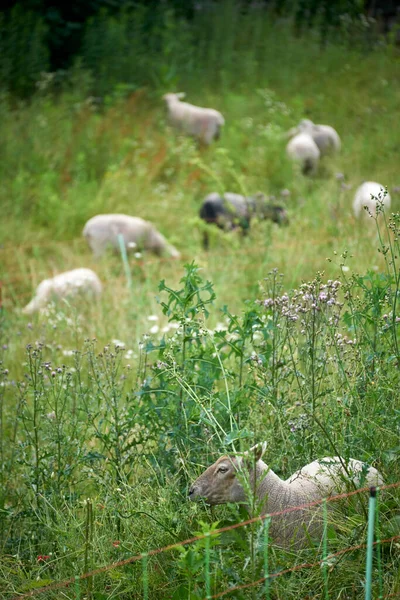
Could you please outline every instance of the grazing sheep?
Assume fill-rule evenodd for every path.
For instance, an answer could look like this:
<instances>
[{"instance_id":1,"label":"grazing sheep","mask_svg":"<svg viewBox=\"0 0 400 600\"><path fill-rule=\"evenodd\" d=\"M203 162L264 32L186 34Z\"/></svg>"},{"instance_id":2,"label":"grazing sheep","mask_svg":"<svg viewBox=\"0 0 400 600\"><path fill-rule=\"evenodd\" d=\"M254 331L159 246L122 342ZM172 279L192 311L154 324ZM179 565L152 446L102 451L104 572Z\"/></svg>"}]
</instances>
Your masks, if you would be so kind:
<instances>
[{"instance_id":1,"label":"grazing sheep","mask_svg":"<svg viewBox=\"0 0 400 600\"><path fill-rule=\"evenodd\" d=\"M189 491L189 499L193 501L202 498L210 505L224 504L230 502L248 504L253 492L263 515L302 505L346 491L350 476L352 481L357 487L383 485L383 479L376 469L354 459L342 459L338 457L330 457L315 461L302 468L285 481L281 479L261 460L266 448L266 444L256 446L243 457L221 457L194 482ZM285 547L307 547L308 536L321 537L322 527L320 505L317 506L301 509L274 516L270 526L270 534L274 542Z\"/></svg>"},{"instance_id":2,"label":"grazing sheep","mask_svg":"<svg viewBox=\"0 0 400 600\"><path fill-rule=\"evenodd\" d=\"M310 135L318 147L321 157L331 152L339 152L341 147L340 137L334 128L328 125L314 124L311 120L303 119L297 127L291 129L288 133L289 137L295 136L302 133Z\"/></svg>"},{"instance_id":3,"label":"grazing sheep","mask_svg":"<svg viewBox=\"0 0 400 600\"><path fill-rule=\"evenodd\" d=\"M163 96L168 108L169 119L172 125L189 135L193 136L203 143L209 145L214 139L218 139L220 135L220 130L225 122L221 113L213 109L200 107L184 102L179 99L184 97L185 93L169 93Z\"/></svg>"},{"instance_id":4,"label":"grazing sheep","mask_svg":"<svg viewBox=\"0 0 400 600\"><path fill-rule=\"evenodd\" d=\"M204 200L200 209L199 215L205 222L216 224L220 229L231 230L238 226L244 231L249 228L250 224L251 218L256 217L263 219L269 219L276 223L283 225L288 224L288 219L286 211L283 207L269 203L264 194L259 193L253 196L249 197L234 193L227 192L222 196L216 192L207 195ZM206 233L204 239L204 246L208 248L208 234Z\"/></svg>"},{"instance_id":5,"label":"grazing sheep","mask_svg":"<svg viewBox=\"0 0 400 600\"><path fill-rule=\"evenodd\" d=\"M83 268L80 268L58 274L52 278L42 281L37 288L34 297L28 305L21 310L26 314L31 314L38 311L43 308L54 298L62 299L67 298L81 294L86 296L91 295L97 297L101 294L102 286L98 276L91 269Z\"/></svg>"},{"instance_id":6,"label":"grazing sheep","mask_svg":"<svg viewBox=\"0 0 400 600\"><path fill-rule=\"evenodd\" d=\"M83 230L83 234L92 250L97 257L101 256L108 245L118 250L119 248L119 233L123 236L125 246L128 250L134 248L137 250L148 250L158 255L165 253L174 258L179 258L180 254L173 246L169 244L162 234L158 232L151 223L138 217L134 217L122 214L106 214L93 217L86 223Z\"/></svg>"},{"instance_id":7,"label":"grazing sheep","mask_svg":"<svg viewBox=\"0 0 400 600\"><path fill-rule=\"evenodd\" d=\"M356 191L353 203L353 212L355 217L358 218L363 214L369 212L372 216L376 216L377 210L377 203L382 202L384 211L385 210L389 209L391 204L391 198L388 192L385 196L385 187L378 183L369 181L363 183ZM364 210L365 205L369 211Z\"/></svg>"},{"instance_id":8,"label":"grazing sheep","mask_svg":"<svg viewBox=\"0 0 400 600\"><path fill-rule=\"evenodd\" d=\"M303 174L309 174L315 172L318 166L320 155L320 151L317 145L311 136L307 133L299 133L292 138L288 143L286 147L287 155L294 161L300 163Z\"/></svg>"}]
</instances>

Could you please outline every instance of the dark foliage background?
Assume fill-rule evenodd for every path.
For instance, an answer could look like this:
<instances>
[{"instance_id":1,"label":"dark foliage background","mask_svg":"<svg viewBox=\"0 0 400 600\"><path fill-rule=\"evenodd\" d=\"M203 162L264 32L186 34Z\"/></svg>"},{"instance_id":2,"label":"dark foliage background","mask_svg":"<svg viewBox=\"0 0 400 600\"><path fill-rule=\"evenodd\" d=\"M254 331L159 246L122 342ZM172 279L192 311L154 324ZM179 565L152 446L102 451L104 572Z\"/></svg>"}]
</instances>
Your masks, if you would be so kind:
<instances>
[{"instance_id":1,"label":"dark foliage background","mask_svg":"<svg viewBox=\"0 0 400 600\"><path fill-rule=\"evenodd\" d=\"M212 20L216 6L223 4L225 0L78 0L69 3L59 0L24 0L16 1L4 0L0 14L0 86L20 95L28 95L32 92L40 72L67 70L78 57L84 55L85 33L94 21L108 17L140 14L141 22L140 35L157 37L164 24L163 16L166 12L190 25L200 12L208 19ZM238 4L243 15L251 11L263 9L263 18L291 18L297 35L301 35L312 26L320 32L322 42L326 43L332 31L346 23L365 17L374 20L377 31L386 33L392 29L399 16L399 2L395 0L240 0ZM220 32L224 36L224 26Z\"/></svg>"}]
</instances>

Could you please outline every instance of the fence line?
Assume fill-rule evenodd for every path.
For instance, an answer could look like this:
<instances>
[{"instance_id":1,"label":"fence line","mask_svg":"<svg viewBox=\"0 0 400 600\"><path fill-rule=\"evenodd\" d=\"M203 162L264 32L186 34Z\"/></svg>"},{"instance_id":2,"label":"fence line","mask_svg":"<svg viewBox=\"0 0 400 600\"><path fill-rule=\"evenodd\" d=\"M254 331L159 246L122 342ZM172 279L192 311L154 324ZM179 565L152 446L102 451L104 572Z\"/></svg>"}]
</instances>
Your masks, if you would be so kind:
<instances>
[{"instance_id":1,"label":"fence line","mask_svg":"<svg viewBox=\"0 0 400 600\"><path fill-rule=\"evenodd\" d=\"M366 543L362 543L354 546L348 547L339 551L329 554L324 560L323 558L313 563L303 563L280 571L276 573L273 573L268 576L269 579L274 579L288 573L304 569L312 568L321 565L326 560L357 550L368 547ZM266 577L262 577L256 581L246 584L242 584L227 589L212 596L211 599L219 598L236 591L257 586L266 581ZM373 546L381 544L389 543L393 541L400 540L400 534L385 539L373 542ZM205 597L203 600L207 600Z\"/></svg>"},{"instance_id":2,"label":"fence line","mask_svg":"<svg viewBox=\"0 0 400 600\"><path fill-rule=\"evenodd\" d=\"M11 600L20 600L23 598L29 598L47 592L67 587L80 581L141 560L145 557L151 557L184 546L188 545L212 536L259 522L262 522L267 519L320 505L325 502L333 502L365 492L370 492L370 487L365 487L348 492L285 509L264 515L260 515L235 524L223 527L212 531L161 547L128 558L123 560L108 564L78 576L74 577L13 597ZM298 570L304 568L309 568L320 565L324 559L314 563L306 563L282 570L275 574L271 574L268 578L274 578L289 572ZM328 556L327 558L341 555L367 546L363 543L356 546L348 547ZM400 488L400 481L394 483L381 486L378 487L379 491ZM374 542L374 546L378 543L387 543L400 539L400 535ZM250 584L243 584L244 587L251 587L259 584L265 581L265 576L259 580ZM231 588L211 598L217 598L237 589L235 588ZM240 586L238 589L245 589Z\"/></svg>"}]
</instances>

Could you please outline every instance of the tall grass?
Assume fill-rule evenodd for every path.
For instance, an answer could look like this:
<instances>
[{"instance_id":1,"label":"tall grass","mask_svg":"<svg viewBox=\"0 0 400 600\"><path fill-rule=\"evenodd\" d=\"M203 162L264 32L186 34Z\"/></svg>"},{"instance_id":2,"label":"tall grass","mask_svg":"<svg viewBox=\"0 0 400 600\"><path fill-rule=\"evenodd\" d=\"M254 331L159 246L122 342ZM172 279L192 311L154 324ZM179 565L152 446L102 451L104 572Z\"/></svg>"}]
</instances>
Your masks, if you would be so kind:
<instances>
[{"instance_id":1,"label":"tall grass","mask_svg":"<svg viewBox=\"0 0 400 600\"><path fill-rule=\"evenodd\" d=\"M112 17L101 15L88 26L83 57L63 79L49 73L40 77L38 90L29 103L12 103L6 93L1 98L1 236L0 497L1 588L4 598L94 568L240 519L244 514L242 507L205 508L185 502L188 484L221 453L243 450L266 438L269 444L267 462L283 478L316 457L338 454L376 465L389 483L400 480L398 457L399 316L399 215L356 223L350 213L353 190L364 179L377 179L392 192L394 212L398 211L395 113L399 91L395 50L384 47L366 55L341 43L321 47L316 33L294 40L286 22L273 23L256 9L241 14L232 3L221 3L213 15L199 10L190 27L166 9L150 24L147 9ZM211 542L209 579L204 572L205 541L148 560L149 598L198 598L263 575L262 532L257 526L218 537ZM133 284L128 288L124 262L114 254L95 262L80 234L85 221L98 212L124 212L150 219L183 254L182 262L139 255L128 258ZM197 217L202 196L213 190L251 193L261 189L286 205L291 221L287 228L255 221L247 237L211 230L211 250L205 253L200 245L204 226ZM318 568L277 578L271 585L271 598L307 597L360 598L364 590L364 553L360 551L329 567L328 589ZM29 320L19 312L43 277L78 266L92 266L104 283L104 294L97 304L58 303ZM342 135L343 153L323 161L317 178L306 179L286 160L284 132L304 116L334 125ZM160 95L179 88L188 92L189 101L218 108L227 118L221 141L206 150L168 129ZM141 598L143 593L141 565L130 565L94 578L78 592L89 598ZM359 503L349 501L333 519L328 538L331 551L364 541L365 517ZM271 572L320 557L317 544L295 555L272 546L269 557ZM399 593L398 551L393 545L382 554L384 594ZM397 495L382 497L380 513L382 539L398 533ZM77 597L76 589L66 588L65 597ZM256 592L248 591L239 597L254 599Z\"/></svg>"}]
</instances>

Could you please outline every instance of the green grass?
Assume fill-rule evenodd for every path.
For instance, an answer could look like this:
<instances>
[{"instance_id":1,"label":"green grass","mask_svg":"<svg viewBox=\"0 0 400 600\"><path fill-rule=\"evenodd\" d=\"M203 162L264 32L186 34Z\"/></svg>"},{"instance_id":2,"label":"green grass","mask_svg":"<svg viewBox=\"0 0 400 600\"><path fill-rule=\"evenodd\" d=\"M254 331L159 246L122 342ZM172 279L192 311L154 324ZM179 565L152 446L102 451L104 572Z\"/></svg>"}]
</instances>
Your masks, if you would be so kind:
<instances>
[{"instance_id":1,"label":"green grass","mask_svg":"<svg viewBox=\"0 0 400 600\"><path fill-rule=\"evenodd\" d=\"M1 332L2 352L1 421L1 582L5 599L47 581L56 581L206 531L212 522L230 524L245 516L237 507L209 509L186 502L187 485L221 453L269 440L268 463L284 478L314 458L339 453L376 464L389 484L399 480L398 326L383 317L398 306L398 262L383 252L373 222L355 223L351 208L355 188L364 180L377 180L391 190L399 184L396 112L400 96L399 59L391 47L363 55L354 49L332 44L322 51L315 37L293 39L284 25L273 27L248 20L225 38L216 31L199 69L177 71L172 88L186 91L190 102L219 109L227 121L220 141L206 150L168 128L161 99L167 81L127 94L122 86L107 96L101 110L89 100L90 77L78 66L71 76L73 86L56 97L44 88L28 102L10 108L6 96L1 103L0 219L2 301ZM128 289L121 258L111 253L96 262L80 234L87 219L100 212L122 212L151 220L184 255L181 261L152 257L130 258L134 286ZM286 202L291 224L284 229L269 223L254 223L247 238L211 230L211 250L206 253L200 245L204 228L197 215L203 196L212 191L265 192L278 198L285 187L292 192ZM330 279L342 280L340 319L334 326L325 319L307 322L305 334L290 326L279 311L266 311L254 301L272 297L272 269L285 273L278 296L323 272L313 289ZM204 598L204 542L191 548L159 555L149 560L149 598ZM101 300L93 305L60 305L29 319L20 312L41 280L61 271L83 266L95 269L105 286ZM262 576L262 548L257 544L258 527L220 536L212 552L212 593ZM306 178L286 159L284 132L304 117L336 127L344 146L340 155L324 159L317 177ZM89 588L82 582L82 598L143 598L141 566L135 563L95 577ZM365 552L357 551L342 559L329 574L329 598L363 598ZM320 567L277 578L271 585L271 599L325 598ZM365 540L365 520L359 506L349 502L338 517L328 545L333 552ZM384 594L400 593L398 546L384 547L382 577ZM271 571L320 559L318 547L292 554L271 546ZM382 538L398 534L398 496L387 494L381 508ZM188 293L204 285L210 279L217 296L204 323L201 300L198 313L189 311L193 301ZM192 259L199 265L201 278L179 283ZM157 288L161 279L173 290L183 289L181 303L174 305L169 294ZM342 347L334 340L338 332L357 339L355 346ZM75 590L69 588L42 598L76 598ZM169 318L182 324L177 333L170 331L160 343ZM344 191L334 175L340 171L352 189ZM220 321L229 327L229 333L209 334ZM249 590L230 597L255 599L260 593ZM393 212L399 212L399 196L392 192ZM170 315L163 312L158 300L169 303ZM114 349L113 339L124 342L125 350ZM252 351L261 357L261 366L250 359ZM383 240L397 245L383 227ZM252 32L252 45L243 43ZM148 333L156 322L159 332Z\"/></svg>"}]
</instances>

